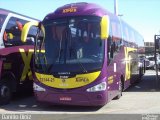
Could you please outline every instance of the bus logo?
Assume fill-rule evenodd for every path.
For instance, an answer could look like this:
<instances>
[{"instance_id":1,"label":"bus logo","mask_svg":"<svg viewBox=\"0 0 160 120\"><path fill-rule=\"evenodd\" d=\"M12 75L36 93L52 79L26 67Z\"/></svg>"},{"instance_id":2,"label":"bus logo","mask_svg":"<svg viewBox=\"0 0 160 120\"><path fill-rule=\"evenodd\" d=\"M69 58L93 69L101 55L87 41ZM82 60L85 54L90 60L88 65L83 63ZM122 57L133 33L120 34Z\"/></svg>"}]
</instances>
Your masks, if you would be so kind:
<instances>
[{"instance_id":1,"label":"bus logo","mask_svg":"<svg viewBox=\"0 0 160 120\"><path fill-rule=\"evenodd\" d=\"M77 11L77 7L73 7L64 9L63 10L62 14L63 13L72 13Z\"/></svg>"},{"instance_id":2,"label":"bus logo","mask_svg":"<svg viewBox=\"0 0 160 120\"><path fill-rule=\"evenodd\" d=\"M60 76L60 80L61 79L63 83L65 83L67 78L69 78L69 76Z\"/></svg>"},{"instance_id":3,"label":"bus logo","mask_svg":"<svg viewBox=\"0 0 160 120\"><path fill-rule=\"evenodd\" d=\"M26 54L24 49L19 49L20 52L24 63L24 67L21 77L21 81L24 81L26 78L27 75L29 78L30 79L32 79L32 74L30 66L30 64L33 52L33 49L29 49L28 55Z\"/></svg>"},{"instance_id":4,"label":"bus logo","mask_svg":"<svg viewBox=\"0 0 160 120\"><path fill-rule=\"evenodd\" d=\"M64 84L66 81L66 79L61 79Z\"/></svg>"},{"instance_id":5,"label":"bus logo","mask_svg":"<svg viewBox=\"0 0 160 120\"><path fill-rule=\"evenodd\" d=\"M132 60L131 55L129 55L130 52L134 52L138 49L126 47L124 48L125 54L125 60L126 64L125 71L125 81L130 79L131 77L131 58Z\"/></svg>"}]
</instances>

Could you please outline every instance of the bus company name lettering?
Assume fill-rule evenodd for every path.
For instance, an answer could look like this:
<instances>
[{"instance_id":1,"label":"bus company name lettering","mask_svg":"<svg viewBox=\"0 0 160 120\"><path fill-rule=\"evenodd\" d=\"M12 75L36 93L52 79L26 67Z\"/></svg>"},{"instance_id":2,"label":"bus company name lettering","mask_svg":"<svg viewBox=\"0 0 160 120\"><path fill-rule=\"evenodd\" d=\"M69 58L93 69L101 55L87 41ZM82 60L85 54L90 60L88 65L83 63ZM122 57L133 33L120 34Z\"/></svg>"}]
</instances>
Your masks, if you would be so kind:
<instances>
[{"instance_id":1,"label":"bus company name lettering","mask_svg":"<svg viewBox=\"0 0 160 120\"><path fill-rule=\"evenodd\" d=\"M77 77L76 80L76 82L83 82L88 83L89 81L89 79L84 77Z\"/></svg>"},{"instance_id":2,"label":"bus company name lettering","mask_svg":"<svg viewBox=\"0 0 160 120\"><path fill-rule=\"evenodd\" d=\"M114 78L115 77L111 76L108 78L108 84L112 84L114 80Z\"/></svg>"},{"instance_id":3,"label":"bus company name lettering","mask_svg":"<svg viewBox=\"0 0 160 120\"><path fill-rule=\"evenodd\" d=\"M64 9L63 10L62 14L63 13L70 13L78 11L77 10L77 8L76 7L73 7Z\"/></svg>"}]
</instances>

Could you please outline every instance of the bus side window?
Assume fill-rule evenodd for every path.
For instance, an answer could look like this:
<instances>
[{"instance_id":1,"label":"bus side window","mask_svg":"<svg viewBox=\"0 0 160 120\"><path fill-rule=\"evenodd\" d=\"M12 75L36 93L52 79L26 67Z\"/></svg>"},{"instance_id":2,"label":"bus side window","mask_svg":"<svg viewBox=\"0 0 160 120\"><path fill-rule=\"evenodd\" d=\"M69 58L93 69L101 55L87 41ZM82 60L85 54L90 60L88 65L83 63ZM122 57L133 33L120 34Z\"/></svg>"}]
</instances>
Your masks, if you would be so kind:
<instances>
[{"instance_id":1,"label":"bus side window","mask_svg":"<svg viewBox=\"0 0 160 120\"><path fill-rule=\"evenodd\" d=\"M11 17L8 23L7 24L4 34L3 41L4 39L4 43L6 47L15 46L23 45L24 43L21 42L21 33L23 26L27 21L14 17Z\"/></svg>"},{"instance_id":2,"label":"bus side window","mask_svg":"<svg viewBox=\"0 0 160 120\"><path fill-rule=\"evenodd\" d=\"M113 56L114 52L114 45L112 41L112 37L110 35L107 41L107 55L108 59L108 63L109 65L112 60L114 55Z\"/></svg>"},{"instance_id":3,"label":"bus side window","mask_svg":"<svg viewBox=\"0 0 160 120\"><path fill-rule=\"evenodd\" d=\"M108 60L108 64L110 64L115 55L118 54L119 51L122 45L121 30L120 22L115 19L111 19L110 25L110 29L109 33L110 35L107 41L108 53L107 51Z\"/></svg>"},{"instance_id":4,"label":"bus side window","mask_svg":"<svg viewBox=\"0 0 160 120\"><path fill-rule=\"evenodd\" d=\"M114 50L114 52L118 52L120 50L121 42L121 30L119 21L112 20L114 21L111 22L112 34L112 38Z\"/></svg>"},{"instance_id":5,"label":"bus side window","mask_svg":"<svg viewBox=\"0 0 160 120\"><path fill-rule=\"evenodd\" d=\"M114 57L115 52L116 48L115 50L116 45L115 47L116 44L114 38L115 26L115 22L112 21L110 24L111 28L110 26L109 37L107 41L107 54L108 60L107 64L109 65L112 61Z\"/></svg>"}]
</instances>

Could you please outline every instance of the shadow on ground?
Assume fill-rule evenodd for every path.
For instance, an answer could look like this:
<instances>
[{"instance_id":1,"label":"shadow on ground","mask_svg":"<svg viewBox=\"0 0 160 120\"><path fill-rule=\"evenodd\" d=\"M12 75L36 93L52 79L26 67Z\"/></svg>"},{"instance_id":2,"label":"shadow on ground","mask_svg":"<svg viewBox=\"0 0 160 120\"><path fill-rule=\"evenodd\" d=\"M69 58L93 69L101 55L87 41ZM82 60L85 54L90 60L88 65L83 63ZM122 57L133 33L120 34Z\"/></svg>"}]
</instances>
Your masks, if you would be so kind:
<instances>
[{"instance_id":1,"label":"shadow on ground","mask_svg":"<svg viewBox=\"0 0 160 120\"><path fill-rule=\"evenodd\" d=\"M150 71L146 71L146 73L143 77L141 81L138 83L136 83L129 87L125 92L160 92L160 76L156 77L156 72L153 70L148 70Z\"/></svg>"},{"instance_id":2,"label":"shadow on ground","mask_svg":"<svg viewBox=\"0 0 160 120\"><path fill-rule=\"evenodd\" d=\"M57 105L41 104L36 101L33 95L28 96L20 95L16 95L13 99L10 104L6 105L0 107L0 113L2 109L2 113L3 111L3 110L7 112L7 111L18 112L25 112L30 111L32 114L32 110L34 113L34 111L39 112L37 111L49 112L53 112L51 113L56 112L91 112L98 111L101 107L102 106L97 107L93 107L87 106L89 107L83 106L71 106Z\"/></svg>"},{"instance_id":3,"label":"shadow on ground","mask_svg":"<svg viewBox=\"0 0 160 120\"><path fill-rule=\"evenodd\" d=\"M35 99L33 95L27 96L24 94L19 95L21 96L17 95L15 96L10 104L8 105L1 106L0 111L0 112L3 111L25 112L30 111L30 112L34 111L39 112L37 111L49 112L53 112L51 113L58 112L92 112L97 111L102 107L89 107L71 106L60 106L46 105L38 104ZM133 85L124 92L160 92L160 81L159 79L157 83L155 72L153 71L147 71L147 72L143 77L142 81ZM150 74L151 73L153 74Z\"/></svg>"}]
</instances>

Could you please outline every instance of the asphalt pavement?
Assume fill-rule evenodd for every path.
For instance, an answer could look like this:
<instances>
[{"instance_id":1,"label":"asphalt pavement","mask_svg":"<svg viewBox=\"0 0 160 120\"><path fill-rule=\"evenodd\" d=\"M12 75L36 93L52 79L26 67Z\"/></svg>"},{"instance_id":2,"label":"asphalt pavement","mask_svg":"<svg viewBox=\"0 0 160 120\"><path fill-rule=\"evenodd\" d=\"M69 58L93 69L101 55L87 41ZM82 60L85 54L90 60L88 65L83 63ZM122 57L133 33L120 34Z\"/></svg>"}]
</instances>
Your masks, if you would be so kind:
<instances>
[{"instance_id":1,"label":"asphalt pavement","mask_svg":"<svg viewBox=\"0 0 160 120\"><path fill-rule=\"evenodd\" d=\"M42 105L37 103L34 97L35 96L20 97L20 96L13 100L10 104L3 106L1 106L0 111L1 115L12 114L17 114L32 115L32 119L37 119L37 117L41 120L76 120L85 120L83 119L90 120L113 120L133 120L160 120L160 85L159 83L160 79L156 77L156 72L153 70L147 70L141 82L133 85L129 88L123 92L123 96L118 100L113 100L104 106L102 107L89 107L67 106L62 106ZM160 77L160 71L158 74L159 74ZM34 115L37 114L39 115Z\"/></svg>"}]
</instances>

